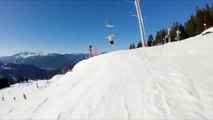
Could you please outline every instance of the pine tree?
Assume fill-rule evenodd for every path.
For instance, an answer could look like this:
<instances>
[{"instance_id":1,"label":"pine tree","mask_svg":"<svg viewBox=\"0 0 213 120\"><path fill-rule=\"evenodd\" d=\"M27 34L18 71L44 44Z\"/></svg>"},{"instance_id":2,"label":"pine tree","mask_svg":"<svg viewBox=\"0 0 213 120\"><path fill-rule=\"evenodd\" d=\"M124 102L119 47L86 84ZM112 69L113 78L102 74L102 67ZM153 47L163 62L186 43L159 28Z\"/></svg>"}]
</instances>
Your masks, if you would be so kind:
<instances>
[{"instance_id":1,"label":"pine tree","mask_svg":"<svg viewBox=\"0 0 213 120\"><path fill-rule=\"evenodd\" d=\"M205 23L207 28L211 26L212 26L213 22L212 24L211 10L211 9L208 5L207 3L204 10L203 8L204 18L204 23Z\"/></svg>"},{"instance_id":2,"label":"pine tree","mask_svg":"<svg viewBox=\"0 0 213 120\"><path fill-rule=\"evenodd\" d=\"M155 41L156 43L160 43L161 39L162 39L162 35L160 31L157 31L157 33L155 37Z\"/></svg>"},{"instance_id":3,"label":"pine tree","mask_svg":"<svg viewBox=\"0 0 213 120\"><path fill-rule=\"evenodd\" d=\"M204 12L200 9L197 7L196 8L196 14L195 19L196 31L196 35L201 33L204 29L204 22L205 24L204 19Z\"/></svg>"},{"instance_id":4,"label":"pine tree","mask_svg":"<svg viewBox=\"0 0 213 120\"><path fill-rule=\"evenodd\" d=\"M135 49L136 48L134 43L132 43L131 45L130 43L129 49Z\"/></svg>"},{"instance_id":5,"label":"pine tree","mask_svg":"<svg viewBox=\"0 0 213 120\"><path fill-rule=\"evenodd\" d=\"M132 44L130 44L129 49L133 49Z\"/></svg>"},{"instance_id":6,"label":"pine tree","mask_svg":"<svg viewBox=\"0 0 213 120\"><path fill-rule=\"evenodd\" d=\"M172 27L171 28L171 34L170 32L171 36L171 41L176 41L177 40L176 36L177 38L177 30L180 31L180 36L179 34L180 39L178 40L181 40L187 38L187 35L185 29L183 25L177 22L174 22Z\"/></svg>"},{"instance_id":7,"label":"pine tree","mask_svg":"<svg viewBox=\"0 0 213 120\"><path fill-rule=\"evenodd\" d=\"M132 45L132 49L135 49L136 48L134 42Z\"/></svg>"},{"instance_id":8,"label":"pine tree","mask_svg":"<svg viewBox=\"0 0 213 120\"><path fill-rule=\"evenodd\" d=\"M179 28L179 23L178 22L174 22L172 27L171 28L170 37L171 35L171 40L172 42L175 41L176 36L176 32Z\"/></svg>"},{"instance_id":9,"label":"pine tree","mask_svg":"<svg viewBox=\"0 0 213 120\"><path fill-rule=\"evenodd\" d=\"M185 24L185 27L186 33L188 37L191 37L196 35L196 29L195 18L192 14L190 18Z\"/></svg>"},{"instance_id":10,"label":"pine tree","mask_svg":"<svg viewBox=\"0 0 213 120\"><path fill-rule=\"evenodd\" d=\"M166 29L164 27L162 30L158 31L155 37L155 43L158 44L163 44L164 41L162 40L165 38L166 34Z\"/></svg>"},{"instance_id":11,"label":"pine tree","mask_svg":"<svg viewBox=\"0 0 213 120\"><path fill-rule=\"evenodd\" d=\"M210 14L212 22L212 27L213 25L213 4L212 7L210 11Z\"/></svg>"},{"instance_id":12,"label":"pine tree","mask_svg":"<svg viewBox=\"0 0 213 120\"><path fill-rule=\"evenodd\" d=\"M187 37L187 36L184 26L181 24L179 24L179 29L181 33L180 36L180 40L188 38Z\"/></svg>"},{"instance_id":13,"label":"pine tree","mask_svg":"<svg viewBox=\"0 0 213 120\"><path fill-rule=\"evenodd\" d=\"M150 34L148 39L147 44L149 46L153 46L154 44L154 40L152 34Z\"/></svg>"},{"instance_id":14,"label":"pine tree","mask_svg":"<svg viewBox=\"0 0 213 120\"><path fill-rule=\"evenodd\" d=\"M137 48L143 47L142 46L142 44L140 40L138 44L137 43Z\"/></svg>"}]
</instances>

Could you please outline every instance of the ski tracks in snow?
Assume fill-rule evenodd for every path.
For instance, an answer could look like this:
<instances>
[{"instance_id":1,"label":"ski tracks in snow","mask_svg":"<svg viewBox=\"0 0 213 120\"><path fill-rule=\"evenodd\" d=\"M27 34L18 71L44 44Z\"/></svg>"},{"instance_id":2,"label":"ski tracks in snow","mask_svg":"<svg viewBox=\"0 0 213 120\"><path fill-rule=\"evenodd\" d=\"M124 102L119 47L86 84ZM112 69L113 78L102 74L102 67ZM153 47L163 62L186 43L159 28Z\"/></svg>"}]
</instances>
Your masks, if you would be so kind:
<instances>
[{"instance_id":1,"label":"ski tracks in snow","mask_svg":"<svg viewBox=\"0 0 213 120\"><path fill-rule=\"evenodd\" d=\"M154 104L149 101L156 98L153 96L157 93L159 98L158 103L154 103L156 108L163 113L160 114L164 116L160 116L157 118L166 118L170 119L175 118L174 115L177 119L181 114L186 116L180 118L180 119L184 118L188 118L191 119L190 115L191 116L196 116L196 118L205 119L207 118L203 117L208 115L201 114L199 114L206 110L205 109L203 105L205 102L201 96L205 97L200 93L198 93L202 91L198 85L202 85L203 81L196 78L196 76L202 73L202 71L197 73L191 73L187 66L182 66L185 65L190 65L189 68L199 69L199 66L195 63L187 63L187 61L179 60L173 60L173 61L168 58L162 61L168 61L166 62L162 62L162 64L158 64L160 63L158 62L163 60L158 60L154 58L152 59L147 58L146 57L145 62L147 69L146 69L148 73L146 73L150 75L149 81L142 83L150 84L147 86L153 85L153 88L144 88L145 92L151 92L150 95L151 99L149 98L145 98L144 100L145 104ZM192 106L190 108L184 107L188 105ZM195 112L193 111L200 111L200 113ZM179 63L180 61L185 63ZM177 86L183 86L178 88ZM207 114L210 111L206 111ZM160 69L160 68L164 68L165 69ZM191 67L194 66L196 67ZM202 83L197 83L200 82ZM172 91L174 92L169 92ZM176 104L179 103L178 105ZM195 109L190 109L193 108ZM210 112L209 115L211 114Z\"/></svg>"},{"instance_id":2,"label":"ski tracks in snow","mask_svg":"<svg viewBox=\"0 0 213 120\"><path fill-rule=\"evenodd\" d=\"M15 108L13 108L11 109L7 112L7 115L11 113Z\"/></svg>"},{"instance_id":3,"label":"ski tracks in snow","mask_svg":"<svg viewBox=\"0 0 213 120\"><path fill-rule=\"evenodd\" d=\"M34 114L37 110L38 112L39 108L43 106L43 104L47 102L48 100L48 98L47 98L41 102L33 111L32 114Z\"/></svg>"}]
</instances>

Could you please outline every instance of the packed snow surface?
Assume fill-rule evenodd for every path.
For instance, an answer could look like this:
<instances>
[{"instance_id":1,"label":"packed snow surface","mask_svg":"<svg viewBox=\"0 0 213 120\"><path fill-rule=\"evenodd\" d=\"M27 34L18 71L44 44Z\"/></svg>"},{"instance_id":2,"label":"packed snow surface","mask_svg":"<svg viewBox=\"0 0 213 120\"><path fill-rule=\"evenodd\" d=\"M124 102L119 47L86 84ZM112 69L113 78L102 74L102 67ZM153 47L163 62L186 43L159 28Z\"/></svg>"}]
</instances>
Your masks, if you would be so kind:
<instances>
[{"instance_id":1,"label":"packed snow surface","mask_svg":"<svg viewBox=\"0 0 213 120\"><path fill-rule=\"evenodd\" d=\"M120 51L105 54L88 59L81 62L75 66L72 72L69 72L64 75L58 75L48 81L36 81L29 83L16 84L11 87L0 90L0 119L213 119L213 32L213 28L209 28L208 34L196 36L183 41L176 42L154 47ZM27 99L24 99L23 94L25 94Z\"/></svg>"}]
</instances>

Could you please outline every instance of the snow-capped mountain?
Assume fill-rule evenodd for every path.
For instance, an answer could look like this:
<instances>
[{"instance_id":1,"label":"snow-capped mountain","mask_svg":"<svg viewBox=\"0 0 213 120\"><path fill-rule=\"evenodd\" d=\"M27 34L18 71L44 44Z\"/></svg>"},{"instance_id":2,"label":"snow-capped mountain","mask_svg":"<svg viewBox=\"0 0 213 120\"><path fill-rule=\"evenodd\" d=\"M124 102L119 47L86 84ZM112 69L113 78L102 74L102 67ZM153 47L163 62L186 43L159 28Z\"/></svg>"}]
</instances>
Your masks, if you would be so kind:
<instances>
[{"instance_id":1,"label":"snow-capped mountain","mask_svg":"<svg viewBox=\"0 0 213 120\"><path fill-rule=\"evenodd\" d=\"M85 54L66 54L48 53L42 53L24 52L20 52L22 53L18 53L11 56L1 57L0 60L1 61L5 63L25 64L27 64L34 65L41 68L60 68L71 65L75 64L84 58L84 56L88 56Z\"/></svg>"},{"instance_id":2,"label":"snow-capped mountain","mask_svg":"<svg viewBox=\"0 0 213 120\"><path fill-rule=\"evenodd\" d=\"M23 84L18 84L6 89L0 90L0 98L4 97L4 100L0 101L0 119L55 119L59 120L70 119L143 119L162 119L179 119L184 120L188 119L192 120L197 119L213 119L213 41L213 27L200 35L193 37L183 41L169 43L160 46L130 50L117 51L97 56L80 62L74 67L73 71L63 75L58 75L54 77L49 81L42 81ZM22 96L24 92L25 97Z\"/></svg>"},{"instance_id":3,"label":"snow-capped mountain","mask_svg":"<svg viewBox=\"0 0 213 120\"><path fill-rule=\"evenodd\" d=\"M84 54L67 54L47 53L40 53L24 52L20 52L22 53L15 54L11 56L3 57L0 58L0 62L1 61L5 63L0 63L0 76L2 76L6 77L11 81L13 81L10 76L11 75L16 77L16 78L25 76L29 79L34 79L32 80L41 79L48 79L57 74L65 73L62 71L66 71L67 68L71 68L78 62L83 59Z\"/></svg>"}]
</instances>

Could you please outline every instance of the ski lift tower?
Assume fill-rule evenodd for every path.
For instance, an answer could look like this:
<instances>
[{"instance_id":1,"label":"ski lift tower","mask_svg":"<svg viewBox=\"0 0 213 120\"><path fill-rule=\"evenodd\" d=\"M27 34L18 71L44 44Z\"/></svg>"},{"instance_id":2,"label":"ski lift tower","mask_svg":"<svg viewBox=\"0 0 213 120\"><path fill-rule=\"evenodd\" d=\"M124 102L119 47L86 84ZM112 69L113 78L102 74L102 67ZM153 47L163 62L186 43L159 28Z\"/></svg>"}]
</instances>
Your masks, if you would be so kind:
<instances>
[{"instance_id":1,"label":"ski lift tower","mask_svg":"<svg viewBox=\"0 0 213 120\"><path fill-rule=\"evenodd\" d=\"M140 7L140 1L142 0L134 0L136 8L138 20L139 22L140 31L141 37L142 47L145 47L146 46L145 43L146 40L144 27L142 15Z\"/></svg>"}]
</instances>

